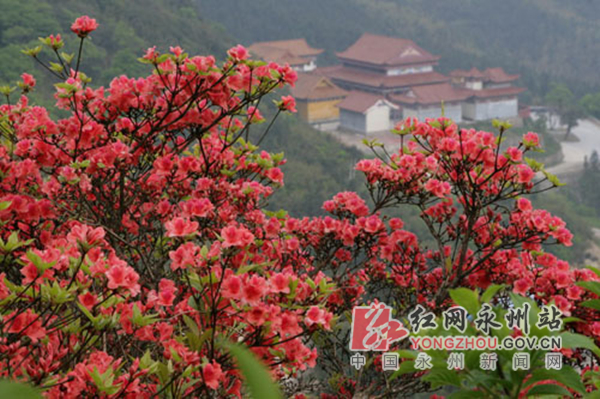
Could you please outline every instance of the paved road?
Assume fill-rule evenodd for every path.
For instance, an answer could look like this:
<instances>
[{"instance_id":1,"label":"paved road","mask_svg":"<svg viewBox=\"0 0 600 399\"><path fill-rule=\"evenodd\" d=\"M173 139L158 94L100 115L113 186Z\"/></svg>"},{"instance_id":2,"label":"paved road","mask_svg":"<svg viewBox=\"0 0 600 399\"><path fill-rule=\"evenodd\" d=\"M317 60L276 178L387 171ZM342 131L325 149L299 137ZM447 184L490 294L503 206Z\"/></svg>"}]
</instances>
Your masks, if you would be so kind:
<instances>
[{"instance_id":1,"label":"paved road","mask_svg":"<svg viewBox=\"0 0 600 399\"><path fill-rule=\"evenodd\" d=\"M580 140L576 142L561 142L562 150L564 157L563 162L548 169L549 172L560 176L564 176L578 171L583 168L583 160L586 155L589 157L593 150L600 152L600 122L596 120L590 120L586 119L580 121L578 126L573 129L573 134ZM565 133L557 133L557 139L562 139Z\"/></svg>"},{"instance_id":2,"label":"paved road","mask_svg":"<svg viewBox=\"0 0 600 399\"><path fill-rule=\"evenodd\" d=\"M583 168L583 164L584 156L589 156L595 148L600 154L600 121L592 119L580 120L579 125L572 130L573 134L580 140L576 142L563 142L564 133L556 133L556 138L561 142L562 150L564 155L563 162L548 169L549 172L562 177L566 177L575 173ZM339 140L348 145L354 146L366 153L370 153L370 151L361 141L366 137L359 134L333 132L332 134ZM393 151L398 149L400 141L399 137L389 132L380 132L380 133L369 135L367 139L378 139L381 143L385 144L388 150Z\"/></svg>"}]
</instances>

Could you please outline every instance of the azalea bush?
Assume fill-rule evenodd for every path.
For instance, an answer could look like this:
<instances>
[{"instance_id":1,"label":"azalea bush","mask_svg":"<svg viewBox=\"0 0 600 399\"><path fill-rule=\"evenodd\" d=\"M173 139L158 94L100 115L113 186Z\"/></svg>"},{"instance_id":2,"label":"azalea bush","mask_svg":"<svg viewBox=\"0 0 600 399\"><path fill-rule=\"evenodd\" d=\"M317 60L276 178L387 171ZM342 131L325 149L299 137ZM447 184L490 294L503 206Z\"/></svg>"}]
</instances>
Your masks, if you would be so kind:
<instances>
[{"instance_id":1,"label":"azalea bush","mask_svg":"<svg viewBox=\"0 0 600 399\"><path fill-rule=\"evenodd\" d=\"M295 83L296 74L289 66L251 60L243 46L232 48L220 64L211 56L190 56L178 47L163 55L151 47L140 60L149 67L147 78L116 77L107 88L95 87L79 67L87 37L98 27L95 20L82 16L71 27L80 42L78 54L64 54L61 35L44 37L40 46L25 51L56 77L56 121L46 109L30 104L26 94L35 88L35 77L24 73L17 99L11 87L0 88L7 101L0 108L0 257L0 376L36 385L48 397L240 397L244 391L240 372L226 346L229 341L246 346L269 367L274 379L301 381L289 394L326 396L381 395L432 390L426 379L388 378L374 367L358 372L349 365L349 319L352 308L378 298L394 308L400 320L418 303L437 313L454 304L449 292L459 286L481 291L496 283L543 304L554 303L570 318L567 328L597 341L600 336L599 309L580 305L598 299L595 291L575 284L600 280L592 270L576 269L543 250L546 244L570 245L571 235L560 218L534 208L525 196L558 186L559 182L525 154L539 148L538 136L529 132L518 147L501 148L501 134L459 129L448 119L421 121L410 119L397 126L401 150L391 154L374 142L369 143L376 156L362 161L355 167L366 175L370 202L351 192L340 193L323 205L330 216L298 219L264 209L269 197L283 182L283 155L261 151L258 146L270 130L258 107L278 89ZM416 206L436 245L427 249L389 209ZM293 97L274 99L276 113L295 111ZM575 349L567 359L574 364L588 355Z\"/></svg>"},{"instance_id":2,"label":"azalea bush","mask_svg":"<svg viewBox=\"0 0 600 399\"><path fill-rule=\"evenodd\" d=\"M265 215L261 204L282 181L282 156L260 152L249 140L250 126L263 121L257 102L276 88L295 81L296 74L290 67L247 60L248 54L242 47L231 49L225 62L219 66L213 57L190 57L178 47L163 55L151 48L142 59L153 71L147 78L116 77L108 88L91 88L89 79L78 69L80 57L60 53L63 39L58 35L43 39L43 44L59 59L47 65L40 47L26 51L62 80L56 86L57 107L69 115L55 123L45 109L30 105L24 95L2 106L2 197L2 267L0 294L2 302L1 375L40 385L48 397L77 397L84 393L125 397L203 395L240 395L241 381L230 356L221 347L221 341L236 341L251 348L280 375L315 364L317 350L307 346L306 338L312 330L329 326L332 314L323 308L332 285L328 277L307 273L307 260L298 255L298 240L286 234L281 217ZM96 21L82 16L71 27L83 43L96 26ZM22 92L32 89L35 82L31 75L23 75ZM290 97L277 103L281 111L294 107Z\"/></svg>"},{"instance_id":3,"label":"azalea bush","mask_svg":"<svg viewBox=\"0 0 600 399\"><path fill-rule=\"evenodd\" d=\"M587 335L597 341L600 337L600 319L597 306L599 273L596 269L574 269L544 249L551 245L571 245L572 236L561 219L544 210L534 208L527 197L562 185L557 178L545 171L542 164L526 156L529 152L541 150L538 135L527 132L518 146L502 148L502 136L510 124L496 122L500 135L482 131L461 129L445 118L421 122L410 118L398 125L394 131L399 136L400 150L392 154L376 141L365 141L374 152L374 158L361 161L355 167L365 174L372 207L354 193L341 193L323 205L333 216L304 222L295 232L302 238L301 245L313 253L315 267L333 279L345 295L339 298L340 307L333 311L342 316L334 334L317 333L320 344L320 366L330 378L329 385L349 397L356 394L367 395L409 394L428 390L431 384L411 377L389 381L377 366L358 371L350 366L350 310L353 304L379 300L392 307L395 319L407 321L406 315L419 304L438 314L455 304L449 293L460 286L483 291L493 285L503 285L502 306L512 306L508 294L512 292L533 298L539 305L554 303L568 319L568 330ZM413 207L417 209L434 245L429 247L420 243L416 235L404 229L403 220L385 216L387 209ZM568 353L571 363L582 366L591 358L594 368L598 365L596 356L583 349ZM406 348L408 343L402 342L395 348Z\"/></svg>"}]
</instances>

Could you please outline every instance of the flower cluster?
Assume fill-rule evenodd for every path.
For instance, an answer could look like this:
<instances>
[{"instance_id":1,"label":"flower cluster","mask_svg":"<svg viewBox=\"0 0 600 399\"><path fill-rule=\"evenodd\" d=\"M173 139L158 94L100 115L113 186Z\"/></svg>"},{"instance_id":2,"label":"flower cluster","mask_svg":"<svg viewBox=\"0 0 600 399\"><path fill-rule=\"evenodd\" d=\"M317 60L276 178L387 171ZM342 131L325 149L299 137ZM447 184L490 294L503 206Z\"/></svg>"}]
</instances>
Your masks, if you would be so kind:
<instances>
[{"instance_id":1,"label":"flower cluster","mask_svg":"<svg viewBox=\"0 0 600 399\"><path fill-rule=\"evenodd\" d=\"M272 90L294 82L297 74L288 66L252 61L242 46L229 50L229 58L220 66L213 57L189 57L178 47L163 55L150 48L144 59L156 72L144 78L117 77L107 87L92 88L83 73L67 73L56 87L56 106L70 113L55 122L44 108L30 105L26 96L0 107L4 137L0 150L1 253L3 265L0 283L0 376L38 384L49 398L79 397L84 394L117 397L154 397L162 394L241 396L241 380L232 358L220 343L224 340L243 342L281 378L315 365L318 350L306 340L312 332L331 330L334 320L326 299L336 290L329 277L306 271L311 268L298 249L298 242L284 230L285 219L267 216L259 205L283 182L282 157L258 151L248 136L248 126L263 119L255 104ZM98 27L95 20L81 16L71 28L82 40ZM23 93L36 86L32 76L23 74ZM284 110L294 111L293 98L283 98ZM56 40L47 41L52 50Z\"/></svg>"},{"instance_id":2,"label":"flower cluster","mask_svg":"<svg viewBox=\"0 0 600 399\"><path fill-rule=\"evenodd\" d=\"M339 193L322 207L331 215L320 218L288 221L286 225L297 236L316 270L332 277L342 290L328 299L336 313L350 312L353 306L379 299L398 311L397 317L403 317L419 303L438 313L454 304L448 291L460 287L483 291L493 285L503 288L504 304L510 291L532 298L540 304L554 303L565 315L574 317L567 328L600 341L599 311L585 305L586 301L597 299L597 295L576 284L600 281L598 274L588 269L575 269L545 250L547 244L571 246L572 237L564 221L544 210L534 208L526 196L549 189L559 184L556 178L544 171L542 165L525 156L540 145L536 133L526 133L520 145L503 150L498 143L502 141L492 133L474 130L460 130L449 120L443 118L421 122L414 119L405 120L395 129L403 145L397 153L377 152L378 145L371 146L377 157L359 161L355 168L365 174L373 206L368 207L366 202L354 193ZM412 387L412 379L385 381L375 370L365 378L349 368L341 374L334 363L330 365L324 360L322 366L332 374L337 395L345 391L350 398L357 393L383 393L385 384L395 384L394 392L401 390L402 384ZM425 243L405 229L402 220L388 216L396 207L414 207L430 235ZM322 346L323 358L339 357L339 342L344 333L341 328L340 336L331 335ZM570 350L566 353L575 361L582 357Z\"/></svg>"},{"instance_id":3,"label":"flower cluster","mask_svg":"<svg viewBox=\"0 0 600 399\"><path fill-rule=\"evenodd\" d=\"M459 286L482 290L495 283L545 304L553 301L564 313L574 316L568 328L600 340L599 311L580 306L597 295L574 284L600 280L590 269L573 270L567 263L544 251L544 244L570 245L572 237L561 219L536 208L524 197L557 184L553 175L539 180L543 167L525 156L540 144L535 133L527 133L520 145L502 150L494 133L459 129L448 120L406 120L397 127L402 145L398 152L360 161L355 168L365 174L371 202L352 192L342 192L323 204L326 216L300 219L262 209L266 199L283 183L283 155L259 151L248 128L265 120L257 106L260 99L297 79L290 66L251 60L243 46L236 46L221 65L211 56L188 56L179 46L162 55L153 47L140 59L155 71L145 78L116 77L108 87L91 88L88 78L62 58L61 82L56 85L56 106L67 116L55 121L45 108L29 104L26 94L36 86L33 77L23 74L23 97L0 107L0 256L0 376L35 383L50 398L89 396L112 397L201 396L242 397L241 376L222 341L242 342L270 367L275 378L302 377L304 370L317 365L331 377L325 391L343 397L365 392L400 392L407 380L383 381L383 373L355 374L348 360L348 317L353 307L377 298L398 310L398 318L420 303L437 312L453 305L448 291ZM393 212L402 207L414 207L431 237L416 237ZM95 20L81 16L71 28L83 40L98 27ZM295 112L294 99L286 95L275 104L279 111ZM52 51L63 44L59 35L42 40Z\"/></svg>"}]
</instances>

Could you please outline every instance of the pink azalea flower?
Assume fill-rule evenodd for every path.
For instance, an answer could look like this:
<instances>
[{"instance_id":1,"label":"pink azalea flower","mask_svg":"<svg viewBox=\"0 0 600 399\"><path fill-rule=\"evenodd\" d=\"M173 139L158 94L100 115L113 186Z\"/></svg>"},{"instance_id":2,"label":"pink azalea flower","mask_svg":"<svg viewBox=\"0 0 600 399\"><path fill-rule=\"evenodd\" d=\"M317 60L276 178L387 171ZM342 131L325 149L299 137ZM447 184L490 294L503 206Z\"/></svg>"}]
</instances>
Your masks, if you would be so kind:
<instances>
[{"instance_id":1,"label":"pink azalea flower","mask_svg":"<svg viewBox=\"0 0 600 399\"><path fill-rule=\"evenodd\" d=\"M236 45L238 46L231 48L228 52L229 55L233 60L238 61L244 60L248 58L249 54L247 50L244 46L240 45Z\"/></svg>"},{"instance_id":2,"label":"pink azalea flower","mask_svg":"<svg viewBox=\"0 0 600 399\"><path fill-rule=\"evenodd\" d=\"M83 38L87 37L90 33L97 29L98 25L95 19L91 18L88 16L81 16L75 20L71 27L71 30L80 37Z\"/></svg>"},{"instance_id":3,"label":"pink azalea flower","mask_svg":"<svg viewBox=\"0 0 600 399\"><path fill-rule=\"evenodd\" d=\"M205 365L202 370L202 373L205 384L210 388L214 390L218 389L219 385L219 381L224 377L224 373L222 371L220 364L213 360L212 362Z\"/></svg>"},{"instance_id":4,"label":"pink azalea flower","mask_svg":"<svg viewBox=\"0 0 600 399\"><path fill-rule=\"evenodd\" d=\"M282 96L281 99L281 104L280 109L284 111L288 111L294 113L298 112L297 111L295 107L296 107L296 102L294 98L290 95L286 96Z\"/></svg>"},{"instance_id":5,"label":"pink azalea flower","mask_svg":"<svg viewBox=\"0 0 600 399\"><path fill-rule=\"evenodd\" d=\"M198 222L193 222L186 218L177 217L172 220L164 224L167 231L167 237L176 237L187 236L196 233L199 226Z\"/></svg>"},{"instance_id":6,"label":"pink azalea flower","mask_svg":"<svg viewBox=\"0 0 600 399\"><path fill-rule=\"evenodd\" d=\"M221 235L224 240L222 245L224 248L233 247L244 247L250 244L254 241L254 235L246 228L242 226L238 227L231 225L226 227L221 230Z\"/></svg>"}]
</instances>

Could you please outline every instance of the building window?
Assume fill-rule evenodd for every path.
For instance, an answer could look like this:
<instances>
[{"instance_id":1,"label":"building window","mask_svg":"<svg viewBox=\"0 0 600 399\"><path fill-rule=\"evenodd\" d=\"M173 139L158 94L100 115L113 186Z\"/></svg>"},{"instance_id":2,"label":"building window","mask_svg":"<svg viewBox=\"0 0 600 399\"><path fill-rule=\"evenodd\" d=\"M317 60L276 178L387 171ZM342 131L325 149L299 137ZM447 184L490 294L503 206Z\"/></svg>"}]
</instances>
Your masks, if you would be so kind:
<instances>
[{"instance_id":1,"label":"building window","mask_svg":"<svg viewBox=\"0 0 600 399\"><path fill-rule=\"evenodd\" d=\"M426 66L410 67L406 67L390 69L387 70L386 73L389 76L394 76L410 74L430 72L434 70L433 69L432 65L424 65Z\"/></svg>"}]
</instances>

